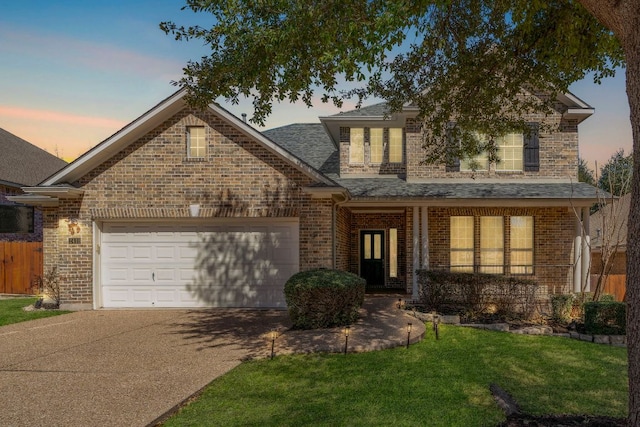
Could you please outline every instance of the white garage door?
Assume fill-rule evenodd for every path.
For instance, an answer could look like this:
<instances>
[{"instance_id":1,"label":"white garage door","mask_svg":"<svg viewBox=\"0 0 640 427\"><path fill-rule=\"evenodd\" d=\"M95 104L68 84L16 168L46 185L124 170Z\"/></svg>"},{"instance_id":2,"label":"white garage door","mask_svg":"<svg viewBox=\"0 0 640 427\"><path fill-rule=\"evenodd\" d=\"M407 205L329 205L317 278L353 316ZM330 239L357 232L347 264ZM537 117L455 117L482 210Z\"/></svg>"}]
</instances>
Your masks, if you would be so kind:
<instances>
[{"instance_id":1,"label":"white garage door","mask_svg":"<svg viewBox=\"0 0 640 427\"><path fill-rule=\"evenodd\" d=\"M182 225L159 223L106 223L102 225L100 282L102 307L133 307L286 307L282 288L287 279L298 270L298 222L294 220L227 220L214 223Z\"/></svg>"}]
</instances>

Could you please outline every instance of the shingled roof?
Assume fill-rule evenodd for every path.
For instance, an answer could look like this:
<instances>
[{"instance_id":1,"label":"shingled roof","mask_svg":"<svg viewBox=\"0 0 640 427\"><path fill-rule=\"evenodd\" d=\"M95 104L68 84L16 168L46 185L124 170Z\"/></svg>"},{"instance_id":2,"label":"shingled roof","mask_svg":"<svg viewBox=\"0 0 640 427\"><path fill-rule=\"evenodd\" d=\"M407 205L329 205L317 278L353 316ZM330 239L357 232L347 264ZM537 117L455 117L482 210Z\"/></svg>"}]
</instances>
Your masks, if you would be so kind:
<instances>
[{"instance_id":1,"label":"shingled roof","mask_svg":"<svg viewBox=\"0 0 640 427\"><path fill-rule=\"evenodd\" d=\"M404 178L395 176L385 176L366 178L340 177L339 172L339 154L325 130L321 123L309 123L305 124L293 124L262 132L265 136L327 177L349 191L353 200L418 200L429 199L434 200L461 199L472 200L493 199L566 200L597 200L597 189L589 184L564 182L552 183L542 181L492 182L477 180L470 182L447 182L437 181L425 183L409 182ZM384 104L377 104L369 113L379 112Z\"/></svg>"},{"instance_id":2,"label":"shingled roof","mask_svg":"<svg viewBox=\"0 0 640 427\"><path fill-rule=\"evenodd\" d=\"M0 168L0 181L13 184L28 186L32 186L38 184L54 173L64 167L67 163L42 149L24 140L1 128L0 129Z\"/></svg>"},{"instance_id":3,"label":"shingled roof","mask_svg":"<svg viewBox=\"0 0 640 427\"><path fill-rule=\"evenodd\" d=\"M338 152L326 132L321 123L305 123L303 124L292 124L261 132L274 142L289 152L302 160L320 172L326 175L339 173L339 159Z\"/></svg>"}]
</instances>

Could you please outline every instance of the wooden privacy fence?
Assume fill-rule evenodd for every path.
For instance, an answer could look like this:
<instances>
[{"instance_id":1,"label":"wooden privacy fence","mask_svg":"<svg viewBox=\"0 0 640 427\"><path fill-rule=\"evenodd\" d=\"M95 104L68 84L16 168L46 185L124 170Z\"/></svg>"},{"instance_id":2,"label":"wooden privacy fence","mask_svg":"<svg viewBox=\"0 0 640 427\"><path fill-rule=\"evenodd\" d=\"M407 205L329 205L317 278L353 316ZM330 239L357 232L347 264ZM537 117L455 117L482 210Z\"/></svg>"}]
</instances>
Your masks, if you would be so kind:
<instances>
[{"instance_id":1,"label":"wooden privacy fence","mask_svg":"<svg viewBox=\"0 0 640 427\"><path fill-rule=\"evenodd\" d=\"M31 284L35 282L37 278L43 276L42 242L0 242L0 293L17 294L32 294Z\"/></svg>"},{"instance_id":2,"label":"wooden privacy fence","mask_svg":"<svg viewBox=\"0 0 640 427\"><path fill-rule=\"evenodd\" d=\"M626 290L626 274L611 274L606 278L603 293L614 295L616 301L624 301ZM591 278L591 290L595 289L596 283L597 285L598 275L592 273Z\"/></svg>"}]
</instances>

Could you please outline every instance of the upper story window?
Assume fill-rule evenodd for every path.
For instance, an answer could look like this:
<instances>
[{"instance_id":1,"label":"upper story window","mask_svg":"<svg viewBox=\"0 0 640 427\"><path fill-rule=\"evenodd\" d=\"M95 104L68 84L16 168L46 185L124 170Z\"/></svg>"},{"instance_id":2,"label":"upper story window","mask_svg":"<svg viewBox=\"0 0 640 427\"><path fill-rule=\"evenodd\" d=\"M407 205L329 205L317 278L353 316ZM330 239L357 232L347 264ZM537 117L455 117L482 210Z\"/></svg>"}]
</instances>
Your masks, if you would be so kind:
<instances>
[{"instance_id":1,"label":"upper story window","mask_svg":"<svg viewBox=\"0 0 640 427\"><path fill-rule=\"evenodd\" d=\"M351 128L349 133L350 137L349 154L349 163L364 164L364 128Z\"/></svg>"},{"instance_id":2,"label":"upper story window","mask_svg":"<svg viewBox=\"0 0 640 427\"><path fill-rule=\"evenodd\" d=\"M518 171L533 172L539 172L539 146L538 123L530 123L531 131L525 134L513 133L505 135L496 139L497 149L497 156L501 160L494 165L497 172L514 172ZM485 171L489 169L489 163L487 153L482 153L470 159L458 159L447 165L447 171Z\"/></svg>"},{"instance_id":3,"label":"upper story window","mask_svg":"<svg viewBox=\"0 0 640 427\"><path fill-rule=\"evenodd\" d=\"M384 152L384 145L383 141L384 137L384 128L370 128L370 162L373 164L379 164L383 162Z\"/></svg>"},{"instance_id":4,"label":"upper story window","mask_svg":"<svg viewBox=\"0 0 640 427\"><path fill-rule=\"evenodd\" d=\"M523 171L524 149L524 138L523 134L517 134L513 133L500 137L496 138L495 142L498 148L497 154L500 161L496 163L496 171ZM472 166L475 166L477 171L484 171L488 170L489 164L487 152L478 155L470 159L464 159L460 161L460 170L465 171L473 170ZM481 140L484 138L481 136Z\"/></svg>"},{"instance_id":5,"label":"upper story window","mask_svg":"<svg viewBox=\"0 0 640 427\"><path fill-rule=\"evenodd\" d=\"M187 129L187 152L189 158L202 158L206 156L206 151L205 128L202 126L188 126Z\"/></svg>"},{"instance_id":6,"label":"upper story window","mask_svg":"<svg viewBox=\"0 0 640 427\"><path fill-rule=\"evenodd\" d=\"M389 163L402 163L403 159L403 128L389 128Z\"/></svg>"}]
</instances>

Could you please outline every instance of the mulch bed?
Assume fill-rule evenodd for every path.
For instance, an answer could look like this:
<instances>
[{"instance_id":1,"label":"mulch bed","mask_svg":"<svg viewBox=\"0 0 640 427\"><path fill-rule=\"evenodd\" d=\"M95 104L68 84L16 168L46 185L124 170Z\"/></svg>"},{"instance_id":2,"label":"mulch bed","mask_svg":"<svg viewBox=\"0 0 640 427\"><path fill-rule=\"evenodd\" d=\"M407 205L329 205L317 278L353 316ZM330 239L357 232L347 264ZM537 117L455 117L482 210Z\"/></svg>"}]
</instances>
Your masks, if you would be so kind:
<instances>
[{"instance_id":1,"label":"mulch bed","mask_svg":"<svg viewBox=\"0 0 640 427\"><path fill-rule=\"evenodd\" d=\"M600 416L587 416L565 415L551 415L535 416L524 414L513 414L508 417L506 421L500 424L498 427L571 427L575 426L586 427L627 427L626 419L615 418Z\"/></svg>"}]
</instances>

